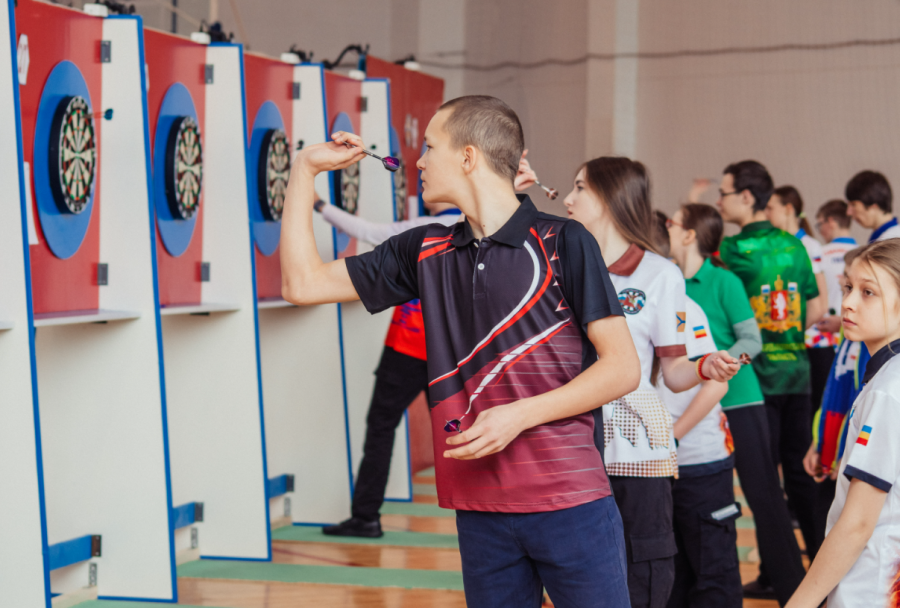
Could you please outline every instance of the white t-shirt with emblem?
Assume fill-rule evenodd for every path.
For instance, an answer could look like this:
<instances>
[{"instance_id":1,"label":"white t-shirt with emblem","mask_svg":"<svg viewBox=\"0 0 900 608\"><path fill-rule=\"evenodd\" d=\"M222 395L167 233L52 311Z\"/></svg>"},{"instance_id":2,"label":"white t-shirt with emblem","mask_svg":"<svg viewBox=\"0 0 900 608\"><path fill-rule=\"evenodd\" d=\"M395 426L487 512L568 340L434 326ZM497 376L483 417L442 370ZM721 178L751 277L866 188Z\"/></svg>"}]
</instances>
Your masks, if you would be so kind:
<instances>
[{"instance_id":1,"label":"white t-shirt with emblem","mask_svg":"<svg viewBox=\"0 0 900 608\"><path fill-rule=\"evenodd\" d=\"M822 245L817 240L802 229L800 229L795 235L801 242L804 246L811 262L813 273L817 274L823 271L822 266ZM834 347L835 343L831 335L827 335L820 332L814 325L805 331L805 343L808 348L823 347Z\"/></svg>"},{"instance_id":2,"label":"white t-shirt with emblem","mask_svg":"<svg viewBox=\"0 0 900 608\"><path fill-rule=\"evenodd\" d=\"M641 366L641 381L638 389L622 398L603 406L605 442L605 461L609 475L641 477L667 477L677 475L677 459L671 416L651 381L654 352L661 357L685 355L686 297L685 282L680 270L674 263L652 252L644 252L633 245L623 258L609 267L610 277L620 299ZM622 260L634 260L641 255L635 268L623 266Z\"/></svg>"},{"instance_id":3,"label":"white t-shirt with emblem","mask_svg":"<svg viewBox=\"0 0 900 608\"><path fill-rule=\"evenodd\" d=\"M829 512L826 534L830 533L845 506L851 478L856 478L886 492L887 496L874 531L856 562L828 597L828 608L873 607L895 606L900 599L900 356L893 356L865 386L854 403L848 424L845 452L841 461L835 499Z\"/></svg>"},{"instance_id":4,"label":"white t-shirt with emblem","mask_svg":"<svg viewBox=\"0 0 900 608\"><path fill-rule=\"evenodd\" d=\"M843 295L842 284L842 278L845 266L844 257L846 253L857 247L856 241L851 237L838 237L824 246L822 252L822 270L825 276L828 293L828 303L829 311L833 310L835 314L840 314Z\"/></svg>"},{"instance_id":5,"label":"white t-shirt with emblem","mask_svg":"<svg viewBox=\"0 0 900 608\"><path fill-rule=\"evenodd\" d=\"M712 463L727 459L733 452L733 445L726 418L721 406L718 402L709 413L678 441L677 454L679 467ZM707 318L701 307L688 296L686 300L687 326L685 333L687 356L693 360L707 354L717 352ZM701 389L701 385L679 393L672 392L664 383L661 373L657 386L661 396L675 423L682 416Z\"/></svg>"}]
</instances>

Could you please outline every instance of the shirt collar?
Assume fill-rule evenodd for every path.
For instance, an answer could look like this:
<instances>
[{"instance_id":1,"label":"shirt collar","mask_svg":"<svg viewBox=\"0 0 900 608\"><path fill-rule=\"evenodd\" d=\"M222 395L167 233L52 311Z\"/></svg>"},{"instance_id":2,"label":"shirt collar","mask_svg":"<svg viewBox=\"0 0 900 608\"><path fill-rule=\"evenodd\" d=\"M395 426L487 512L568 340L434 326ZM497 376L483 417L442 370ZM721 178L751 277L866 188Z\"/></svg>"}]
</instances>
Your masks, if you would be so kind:
<instances>
[{"instance_id":1,"label":"shirt collar","mask_svg":"<svg viewBox=\"0 0 900 608\"><path fill-rule=\"evenodd\" d=\"M530 230L538 215L538 211L527 195L516 194L521 203L509 220L496 232L487 238L493 241L517 248L523 247ZM454 228L452 243L454 247L459 248L467 246L476 240L468 219L463 222L459 222Z\"/></svg>"},{"instance_id":2,"label":"shirt collar","mask_svg":"<svg viewBox=\"0 0 900 608\"><path fill-rule=\"evenodd\" d=\"M897 354L900 354L900 340L895 340L882 348L872 356L866 366L866 370L863 379L863 383L868 383L887 362Z\"/></svg>"},{"instance_id":3,"label":"shirt collar","mask_svg":"<svg viewBox=\"0 0 900 608\"><path fill-rule=\"evenodd\" d=\"M744 234L750 232L765 230L769 230L773 229L772 224L768 221L759 221L755 222L751 222L743 227L740 234Z\"/></svg>"},{"instance_id":4,"label":"shirt collar","mask_svg":"<svg viewBox=\"0 0 900 608\"><path fill-rule=\"evenodd\" d=\"M807 235L806 231L802 228L800 228L794 236L798 239L802 239Z\"/></svg>"},{"instance_id":5,"label":"shirt collar","mask_svg":"<svg viewBox=\"0 0 900 608\"><path fill-rule=\"evenodd\" d=\"M895 216L892 219L884 224L874 231L872 233L869 238L869 243L875 242L889 229L898 225L898 220Z\"/></svg>"},{"instance_id":6,"label":"shirt collar","mask_svg":"<svg viewBox=\"0 0 900 608\"><path fill-rule=\"evenodd\" d=\"M452 209L447 209L436 214L432 217L437 217L453 215L461 215L461 211L457 208L450 208Z\"/></svg>"},{"instance_id":7,"label":"shirt collar","mask_svg":"<svg viewBox=\"0 0 900 608\"><path fill-rule=\"evenodd\" d=\"M701 266L695 274L688 280L702 282L706 278L708 278L709 273L712 272L713 265L709 258L704 260Z\"/></svg>"},{"instance_id":8,"label":"shirt collar","mask_svg":"<svg viewBox=\"0 0 900 608\"><path fill-rule=\"evenodd\" d=\"M856 245L855 239L851 237L836 237L830 242L835 243L840 243Z\"/></svg>"},{"instance_id":9,"label":"shirt collar","mask_svg":"<svg viewBox=\"0 0 900 608\"><path fill-rule=\"evenodd\" d=\"M642 260L645 251L637 245L632 243L623 255L614 263L608 267L608 273L615 274L621 276L630 276L636 269Z\"/></svg>"}]
</instances>

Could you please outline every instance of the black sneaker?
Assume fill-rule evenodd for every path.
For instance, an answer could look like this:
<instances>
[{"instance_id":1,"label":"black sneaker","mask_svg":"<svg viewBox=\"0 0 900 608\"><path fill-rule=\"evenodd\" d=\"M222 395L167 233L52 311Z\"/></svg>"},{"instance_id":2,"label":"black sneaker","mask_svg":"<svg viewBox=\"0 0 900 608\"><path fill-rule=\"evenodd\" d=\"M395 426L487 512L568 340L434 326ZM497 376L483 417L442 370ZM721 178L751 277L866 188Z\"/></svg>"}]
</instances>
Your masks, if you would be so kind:
<instances>
[{"instance_id":1,"label":"black sneaker","mask_svg":"<svg viewBox=\"0 0 900 608\"><path fill-rule=\"evenodd\" d=\"M374 538L382 537L383 534L379 520L369 522L355 517L353 517L336 525L326 526L322 528L323 534L333 536Z\"/></svg>"},{"instance_id":2,"label":"black sneaker","mask_svg":"<svg viewBox=\"0 0 900 608\"><path fill-rule=\"evenodd\" d=\"M774 590L771 586L763 585L756 580L746 584L742 588L744 598L752 599L771 600L777 600L777 598Z\"/></svg>"}]
</instances>

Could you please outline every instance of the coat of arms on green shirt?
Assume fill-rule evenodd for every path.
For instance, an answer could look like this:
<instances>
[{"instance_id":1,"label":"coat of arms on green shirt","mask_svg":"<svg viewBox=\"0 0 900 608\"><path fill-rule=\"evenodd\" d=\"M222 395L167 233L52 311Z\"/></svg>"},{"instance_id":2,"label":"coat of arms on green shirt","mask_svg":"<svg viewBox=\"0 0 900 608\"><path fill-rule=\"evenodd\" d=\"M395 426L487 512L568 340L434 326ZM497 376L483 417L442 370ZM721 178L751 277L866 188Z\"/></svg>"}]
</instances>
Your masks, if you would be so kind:
<instances>
[{"instance_id":1,"label":"coat of arms on green shirt","mask_svg":"<svg viewBox=\"0 0 900 608\"><path fill-rule=\"evenodd\" d=\"M801 299L796 282L788 282L786 290L783 279L778 275L774 285L763 284L760 289L760 294L750 297L751 306L760 329L779 333L783 333L791 329L803 332L802 321L802 306Z\"/></svg>"}]
</instances>

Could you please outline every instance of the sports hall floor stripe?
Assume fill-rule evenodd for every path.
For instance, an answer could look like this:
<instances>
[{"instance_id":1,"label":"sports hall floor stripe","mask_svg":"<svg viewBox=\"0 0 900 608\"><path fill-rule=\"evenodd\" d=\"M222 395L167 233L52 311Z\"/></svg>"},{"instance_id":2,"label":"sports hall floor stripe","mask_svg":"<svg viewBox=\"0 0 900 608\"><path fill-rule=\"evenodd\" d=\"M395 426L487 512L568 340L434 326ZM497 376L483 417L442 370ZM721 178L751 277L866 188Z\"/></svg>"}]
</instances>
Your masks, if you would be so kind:
<instances>
[{"instance_id":1,"label":"sports hall floor stripe","mask_svg":"<svg viewBox=\"0 0 900 608\"><path fill-rule=\"evenodd\" d=\"M433 484L413 483L413 494L418 495L437 496L436 486Z\"/></svg>"},{"instance_id":2,"label":"sports hall floor stripe","mask_svg":"<svg viewBox=\"0 0 900 608\"><path fill-rule=\"evenodd\" d=\"M462 572L427 570L413 570L334 566L299 565L258 562L207 560L198 560L178 566L178 577L183 578L220 579L293 583L309 583L374 587L395 587L411 589L463 590Z\"/></svg>"},{"instance_id":3,"label":"sports hall floor stripe","mask_svg":"<svg viewBox=\"0 0 900 608\"><path fill-rule=\"evenodd\" d=\"M456 535L397 531L386 531L381 538L340 537L323 535L320 527L296 526L286 526L272 532L272 540L326 543L377 545L408 547L448 548L458 548L458 539Z\"/></svg>"},{"instance_id":4,"label":"sports hall floor stripe","mask_svg":"<svg viewBox=\"0 0 900 608\"><path fill-rule=\"evenodd\" d=\"M73 608L146 608L155 604L144 601L99 600L92 600L75 605ZM178 604L179 608L205 608L198 606L193 606ZM165 605L173 605L171 604L162 604Z\"/></svg>"},{"instance_id":5,"label":"sports hall floor stripe","mask_svg":"<svg viewBox=\"0 0 900 608\"><path fill-rule=\"evenodd\" d=\"M408 502L386 502L382 505L381 512L382 515L402 515L420 517L436 517L455 518L456 514L454 510L442 508L435 504L431 504Z\"/></svg>"}]
</instances>

